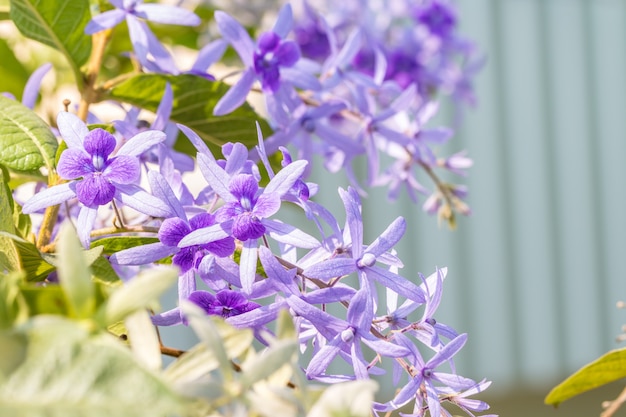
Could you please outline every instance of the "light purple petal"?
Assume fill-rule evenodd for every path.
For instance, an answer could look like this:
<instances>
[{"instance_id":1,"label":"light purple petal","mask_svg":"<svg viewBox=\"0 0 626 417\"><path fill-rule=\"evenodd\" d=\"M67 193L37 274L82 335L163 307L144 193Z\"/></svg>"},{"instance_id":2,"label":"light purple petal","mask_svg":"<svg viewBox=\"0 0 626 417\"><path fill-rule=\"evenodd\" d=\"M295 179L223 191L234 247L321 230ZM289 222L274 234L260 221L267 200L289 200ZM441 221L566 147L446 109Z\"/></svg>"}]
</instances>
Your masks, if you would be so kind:
<instances>
[{"instance_id":1,"label":"light purple petal","mask_svg":"<svg viewBox=\"0 0 626 417\"><path fill-rule=\"evenodd\" d=\"M275 320L277 317L279 312L286 307L286 302L282 301L282 302L275 303L255 309L251 311L227 318L226 322L235 327L240 328L257 328Z\"/></svg>"},{"instance_id":2,"label":"light purple petal","mask_svg":"<svg viewBox=\"0 0 626 417\"><path fill-rule=\"evenodd\" d=\"M348 323L334 316L311 305L297 297L291 296L287 298L288 304L296 313L305 318L314 325L319 332L328 340L333 339L336 334L341 332L349 327Z\"/></svg>"},{"instance_id":3,"label":"light purple petal","mask_svg":"<svg viewBox=\"0 0 626 417\"><path fill-rule=\"evenodd\" d=\"M373 337L369 338L362 338L361 340L368 346L373 350L383 356L396 358L399 357L403 357L407 356L411 352L405 347L401 346Z\"/></svg>"},{"instance_id":4,"label":"light purple petal","mask_svg":"<svg viewBox=\"0 0 626 417\"><path fill-rule=\"evenodd\" d=\"M316 77L309 73L301 70L296 67L286 68L288 67L284 67L280 69L280 75L282 80L290 83L296 87L304 90L317 91L321 90L322 86L320 82Z\"/></svg>"},{"instance_id":5,"label":"light purple petal","mask_svg":"<svg viewBox=\"0 0 626 417\"><path fill-rule=\"evenodd\" d=\"M191 232L191 228L185 220L177 217L170 217L172 218L165 219L161 225L158 234L160 241L165 245L176 248L180 241Z\"/></svg>"},{"instance_id":6,"label":"light purple petal","mask_svg":"<svg viewBox=\"0 0 626 417\"><path fill-rule=\"evenodd\" d=\"M177 73L178 70L170 54L159 42L146 24L131 15L127 15L126 20L128 25L129 33L134 50L138 60L143 66L156 71L160 70L170 73ZM151 55L156 65L149 60L149 55Z\"/></svg>"},{"instance_id":7,"label":"light purple petal","mask_svg":"<svg viewBox=\"0 0 626 417\"><path fill-rule=\"evenodd\" d=\"M151 129L159 131L164 131L169 120L172 108L173 102L173 92L171 86L169 82L167 82L161 101L157 109L155 119L151 126Z\"/></svg>"},{"instance_id":8,"label":"light purple petal","mask_svg":"<svg viewBox=\"0 0 626 417\"><path fill-rule=\"evenodd\" d=\"M77 196L74 190L74 182L71 183L66 183L54 186L40 191L24 203L21 211L25 214L31 214L47 207L57 205Z\"/></svg>"},{"instance_id":9,"label":"light purple petal","mask_svg":"<svg viewBox=\"0 0 626 417\"><path fill-rule=\"evenodd\" d=\"M262 193L258 198L252 210L253 215L260 219L269 217L276 213L280 209L281 201L279 196L275 193Z\"/></svg>"},{"instance_id":10,"label":"light purple petal","mask_svg":"<svg viewBox=\"0 0 626 417\"><path fill-rule=\"evenodd\" d=\"M60 112L57 117L57 125L60 133L68 148L84 149L83 144L84 138L88 135L89 131L85 123L72 113L66 112Z\"/></svg>"},{"instance_id":11,"label":"light purple petal","mask_svg":"<svg viewBox=\"0 0 626 417\"><path fill-rule=\"evenodd\" d=\"M265 187L264 193L276 193L281 197L287 193L288 193L295 183L302 175L307 166L308 162L304 160L298 160L288 165L279 171Z\"/></svg>"},{"instance_id":12,"label":"light purple petal","mask_svg":"<svg viewBox=\"0 0 626 417\"><path fill-rule=\"evenodd\" d=\"M225 238L229 236L229 232L227 231L230 227L230 223L221 223L209 227L196 230L190 233L179 242L178 247L182 248L197 245L201 245Z\"/></svg>"},{"instance_id":13,"label":"light purple petal","mask_svg":"<svg viewBox=\"0 0 626 417\"><path fill-rule=\"evenodd\" d=\"M306 370L306 376L309 378L314 378L324 373L328 367L341 350L341 347L344 343L341 338L341 334L337 334L329 343L325 345L312 357Z\"/></svg>"},{"instance_id":14,"label":"light purple petal","mask_svg":"<svg viewBox=\"0 0 626 417\"><path fill-rule=\"evenodd\" d=\"M320 246L319 241L312 236L302 231L291 225L272 219L265 219L261 221L266 228L266 232L275 240L279 242L293 245L301 248L312 249Z\"/></svg>"},{"instance_id":15,"label":"light purple petal","mask_svg":"<svg viewBox=\"0 0 626 417\"><path fill-rule=\"evenodd\" d=\"M227 172L223 169L214 161L208 160L206 157L202 165L206 168L202 172L210 187L226 202L233 202L237 200L236 197L231 194L230 187L231 179ZM205 154L198 154L199 159Z\"/></svg>"},{"instance_id":16,"label":"light purple petal","mask_svg":"<svg viewBox=\"0 0 626 417\"><path fill-rule=\"evenodd\" d=\"M148 173L148 178L151 190L153 192L154 196L158 198L168 205L173 213L178 217L186 221L187 217L183 207L165 178L158 171L150 170Z\"/></svg>"},{"instance_id":17,"label":"light purple petal","mask_svg":"<svg viewBox=\"0 0 626 417\"><path fill-rule=\"evenodd\" d=\"M83 149L73 148L71 149L66 149L61 155L57 167L57 172L62 179L69 180L79 178L94 172L94 169L91 156L86 153Z\"/></svg>"},{"instance_id":18,"label":"light purple petal","mask_svg":"<svg viewBox=\"0 0 626 417\"><path fill-rule=\"evenodd\" d=\"M234 143L226 161L226 164L224 168L227 173L233 174L241 170L241 169L246 163L248 159L248 151L245 145L241 143L237 142Z\"/></svg>"},{"instance_id":19,"label":"light purple petal","mask_svg":"<svg viewBox=\"0 0 626 417\"><path fill-rule=\"evenodd\" d=\"M467 334L461 334L452 340L439 351L428 361L427 365L432 368L436 368L443 363L450 360L465 344L467 340Z\"/></svg>"},{"instance_id":20,"label":"light purple petal","mask_svg":"<svg viewBox=\"0 0 626 417\"><path fill-rule=\"evenodd\" d=\"M357 259L361 257L362 253L363 237L363 226L362 221L360 200L354 189L350 187L347 192L342 189L339 189L340 196L343 201L346 213L346 220L350 233L352 244L352 256Z\"/></svg>"},{"instance_id":21,"label":"light purple petal","mask_svg":"<svg viewBox=\"0 0 626 417\"><path fill-rule=\"evenodd\" d=\"M403 217L398 217L392 222L378 238L368 246L366 252L379 256L393 248L402 237L404 235L406 228L406 222Z\"/></svg>"},{"instance_id":22,"label":"light purple petal","mask_svg":"<svg viewBox=\"0 0 626 417\"><path fill-rule=\"evenodd\" d=\"M249 295L252 291L252 286L255 280L256 274L257 260L258 244L256 239L244 241L240 257L240 278L243 292Z\"/></svg>"},{"instance_id":23,"label":"light purple petal","mask_svg":"<svg viewBox=\"0 0 626 417\"><path fill-rule=\"evenodd\" d=\"M115 10L110 10L95 16L89 21L85 28L85 34L90 35L115 26L122 22L126 15L126 11L118 9L113 9Z\"/></svg>"},{"instance_id":24,"label":"light purple petal","mask_svg":"<svg viewBox=\"0 0 626 417\"><path fill-rule=\"evenodd\" d=\"M199 52L195 62L190 70L193 72L206 72L210 66L219 60L223 55L228 44L222 39L217 39L204 46Z\"/></svg>"},{"instance_id":25,"label":"light purple petal","mask_svg":"<svg viewBox=\"0 0 626 417\"><path fill-rule=\"evenodd\" d=\"M354 272L357 270L356 261L351 258L334 258L320 262L305 269L303 273L308 277L324 279L330 279L340 277Z\"/></svg>"},{"instance_id":26,"label":"light purple petal","mask_svg":"<svg viewBox=\"0 0 626 417\"><path fill-rule=\"evenodd\" d=\"M142 189L138 186L131 184L116 185L117 190L116 194L116 198L124 204L144 214L155 217L171 217L175 215L167 204Z\"/></svg>"},{"instance_id":27,"label":"light purple petal","mask_svg":"<svg viewBox=\"0 0 626 417\"><path fill-rule=\"evenodd\" d=\"M177 127L187 136L194 146L198 151L198 153L204 156L210 160L215 161L215 158L210 150L204 141L191 129L186 126L181 124L177 124Z\"/></svg>"},{"instance_id":28,"label":"light purple petal","mask_svg":"<svg viewBox=\"0 0 626 417\"><path fill-rule=\"evenodd\" d=\"M181 312L179 306L173 309L160 314L155 315L151 317L152 323L158 326L169 326L178 324L182 323Z\"/></svg>"},{"instance_id":29,"label":"light purple petal","mask_svg":"<svg viewBox=\"0 0 626 417\"><path fill-rule=\"evenodd\" d=\"M272 31L282 38L285 38L292 28L293 20L293 14L292 9L289 3L286 3L280 10L276 21L273 27Z\"/></svg>"},{"instance_id":30,"label":"light purple petal","mask_svg":"<svg viewBox=\"0 0 626 417\"><path fill-rule=\"evenodd\" d=\"M154 22L165 24L170 24L186 26L196 26L201 23L201 19L194 13L188 10L178 7L159 4L140 4L135 7L135 11L138 16Z\"/></svg>"},{"instance_id":31,"label":"light purple petal","mask_svg":"<svg viewBox=\"0 0 626 417\"><path fill-rule=\"evenodd\" d=\"M237 52L246 67L253 67L253 58L255 47L253 42L249 35L239 22L225 12L219 11L215 11L214 18L217 23L219 30L222 35L233 47Z\"/></svg>"},{"instance_id":32,"label":"light purple petal","mask_svg":"<svg viewBox=\"0 0 626 417\"><path fill-rule=\"evenodd\" d=\"M172 255L179 249L176 247L167 246L160 242L156 242L154 243L138 246L120 251L111 255L109 259L112 263L123 265L145 265ZM98 245L96 241L94 245Z\"/></svg>"},{"instance_id":33,"label":"light purple petal","mask_svg":"<svg viewBox=\"0 0 626 417\"><path fill-rule=\"evenodd\" d=\"M76 228L79 239L84 248L89 248L90 244L90 234L93 228L97 215L97 207L95 208L85 206L81 206L78 217L76 223Z\"/></svg>"},{"instance_id":34,"label":"light purple petal","mask_svg":"<svg viewBox=\"0 0 626 417\"><path fill-rule=\"evenodd\" d=\"M146 151L155 145L163 142L166 138L165 132L154 130L148 130L137 134L131 138L118 150L117 155L139 156Z\"/></svg>"},{"instance_id":35,"label":"light purple petal","mask_svg":"<svg viewBox=\"0 0 626 417\"><path fill-rule=\"evenodd\" d=\"M382 285L392 290L408 299L418 302L423 303L425 302L425 298L422 289L410 281L396 274L378 267L370 267L366 268L363 268L368 278L376 280Z\"/></svg>"},{"instance_id":36,"label":"light purple petal","mask_svg":"<svg viewBox=\"0 0 626 417\"><path fill-rule=\"evenodd\" d=\"M229 89L221 99L217 103L214 108L213 114L217 116L228 114L240 106L244 103L253 84L256 79L256 74L252 68L245 71L239 81Z\"/></svg>"},{"instance_id":37,"label":"light purple petal","mask_svg":"<svg viewBox=\"0 0 626 417\"><path fill-rule=\"evenodd\" d=\"M42 80L52 67L52 63L45 63L38 68L33 72L29 78L23 91L22 100L22 104L28 108L33 109L36 103L37 98L39 94L39 91Z\"/></svg>"},{"instance_id":38,"label":"light purple petal","mask_svg":"<svg viewBox=\"0 0 626 417\"><path fill-rule=\"evenodd\" d=\"M196 290L196 285L195 272L192 268L179 277L178 284L178 292L180 301L187 300L192 293Z\"/></svg>"}]
</instances>

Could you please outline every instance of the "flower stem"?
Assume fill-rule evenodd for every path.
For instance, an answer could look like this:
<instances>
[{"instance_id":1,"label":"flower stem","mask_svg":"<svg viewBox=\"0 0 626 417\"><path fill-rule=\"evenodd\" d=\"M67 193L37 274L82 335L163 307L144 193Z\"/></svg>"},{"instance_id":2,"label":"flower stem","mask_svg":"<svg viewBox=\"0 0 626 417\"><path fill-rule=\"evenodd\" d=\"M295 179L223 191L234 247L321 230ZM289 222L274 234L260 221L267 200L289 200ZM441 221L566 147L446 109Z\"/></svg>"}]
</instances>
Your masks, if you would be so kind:
<instances>
[{"instance_id":1,"label":"flower stem","mask_svg":"<svg viewBox=\"0 0 626 417\"><path fill-rule=\"evenodd\" d=\"M85 75L85 81L77 114L81 120L86 121L90 105L98 100L97 96L96 81L101 68L105 50L111 35L111 30L106 30L96 33L92 37L92 49L90 58L88 64L87 71Z\"/></svg>"}]
</instances>

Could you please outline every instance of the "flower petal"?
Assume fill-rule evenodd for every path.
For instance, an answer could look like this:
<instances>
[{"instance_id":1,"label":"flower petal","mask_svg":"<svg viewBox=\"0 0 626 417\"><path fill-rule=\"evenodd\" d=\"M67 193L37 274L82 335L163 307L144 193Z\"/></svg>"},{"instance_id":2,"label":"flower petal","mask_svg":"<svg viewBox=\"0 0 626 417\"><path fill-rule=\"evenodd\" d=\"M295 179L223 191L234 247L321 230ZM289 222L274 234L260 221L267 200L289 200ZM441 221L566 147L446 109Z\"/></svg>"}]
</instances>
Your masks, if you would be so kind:
<instances>
[{"instance_id":1,"label":"flower petal","mask_svg":"<svg viewBox=\"0 0 626 417\"><path fill-rule=\"evenodd\" d=\"M121 184L128 184L136 182L139 178L141 173L140 166L138 158L124 155L120 155L113 158L108 161L109 162L103 173L104 177L113 182Z\"/></svg>"},{"instance_id":2,"label":"flower petal","mask_svg":"<svg viewBox=\"0 0 626 417\"><path fill-rule=\"evenodd\" d=\"M57 171L61 178L66 180L70 180L83 177L94 172L95 170L90 155L86 153L83 149L71 148L62 152L57 167Z\"/></svg>"},{"instance_id":3,"label":"flower petal","mask_svg":"<svg viewBox=\"0 0 626 417\"><path fill-rule=\"evenodd\" d=\"M140 4L135 7L135 11L138 16L157 23L187 26L196 26L201 23L201 19L194 13L188 10L178 7L159 4Z\"/></svg>"},{"instance_id":4,"label":"flower petal","mask_svg":"<svg viewBox=\"0 0 626 417\"><path fill-rule=\"evenodd\" d=\"M171 217L175 215L167 204L142 189L138 186L131 184L116 184L117 191L115 197L124 204L140 212L150 216L159 217Z\"/></svg>"},{"instance_id":5,"label":"flower petal","mask_svg":"<svg viewBox=\"0 0 626 417\"><path fill-rule=\"evenodd\" d=\"M24 203L21 211L25 214L31 214L47 207L57 205L70 199L76 196L76 193L74 188L75 182L57 185L40 191Z\"/></svg>"},{"instance_id":6,"label":"flower petal","mask_svg":"<svg viewBox=\"0 0 626 417\"><path fill-rule=\"evenodd\" d=\"M114 185L103 176L97 173L85 176L82 180L76 182L76 194L80 202L86 206L90 207L104 205L110 203L115 195L116 189Z\"/></svg>"},{"instance_id":7,"label":"flower petal","mask_svg":"<svg viewBox=\"0 0 626 417\"><path fill-rule=\"evenodd\" d=\"M73 114L68 112L60 112L57 117L57 125L60 133L68 148L72 148L83 149L83 139L89 134L89 130L83 121Z\"/></svg>"},{"instance_id":8,"label":"flower petal","mask_svg":"<svg viewBox=\"0 0 626 417\"><path fill-rule=\"evenodd\" d=\"M177 217L173 217L164 220L159 230L158 235L159 239L164 245L176 247L181 240L191 232L191 228L189 226L184 220Z\"/></svg>"},{"instance_id":9,"label":"flower petal","mask_svg":"<svg viewBox=\"0 0 626 417\"><path fill-rule=\"evenodd\" d=\"M83 140L83 144L85 151L93 157L102 158L103 161L106 160L116 147L117 142L114 136L110 133L100 128L96 128L88 133Z\"/></svg>"},{"instance_id":10,"label":"flower petal","mask_svg":"<svg viewBox=\"0 0 626 417\"><path fill-rule=\"evenodd\" d=\"M230 43L237 52L246 67L251 67L255 48L254 43L247 32L238 21L226 13L221 11L216 11L214 17L221 35Z\"/></svg>"},{"instance_id":11,"label":"flower petal","mask_svg":"<svg viewBox=\"0 0 626 417\"><path fill-rule=\"evenodd\" d=\"M139 156L155 145L163 142L167 138L164 132L156 130L148 130L137 134L131 138L118 150L117 155Z\"/></svg>"},{"instance_id":12,"label":"flower petal","mask_svg":"<svg viewBox=\"0 0 626 417\"><path fill-rule=\"evenodd\" d=\"M213 114L217 116L228 114L240 106L244 103L253 84L256 79L256 75L253 69L251 68L244 72L238 82L230 88L218 102L214 108Z\"/></svg>"},{"instance_id":13,"label":"flower petal","mask_svg":"<svg viewBox=\"0 0 626 417\"><path fill-rule=\"evenodd\" d=\"M93 228L97 215L98 207L92 207L82 206L79 213L76 223L76 228L79 239L85 248L89 248L90 244L90 234Z\"/></svg>"},{"instance_id":14,"label":"flower petal","mask_svg":"<svg viewBox=\"0 0 626 417\"><path fill-rule=\"evenodd\" d=\"M179 249L176 247L167 246L160 242L156 242L149 244L143 245L119 251L111 255L109 259L112 263L123 265L145 265L174 254Z\"/></svg>"},{"instance_id":15,"label":"flower petal","mask_svg":"<svg viewBox=\"0 0 626 417\"><path fill-rule=\"evenodd\" d=\"M89 21L85 28L85 34L90 35L115 26L123 21L127 13L123 10L117 9L113 9L115 10L110 10L95 16Z\"/></svg>"}]
</instances>

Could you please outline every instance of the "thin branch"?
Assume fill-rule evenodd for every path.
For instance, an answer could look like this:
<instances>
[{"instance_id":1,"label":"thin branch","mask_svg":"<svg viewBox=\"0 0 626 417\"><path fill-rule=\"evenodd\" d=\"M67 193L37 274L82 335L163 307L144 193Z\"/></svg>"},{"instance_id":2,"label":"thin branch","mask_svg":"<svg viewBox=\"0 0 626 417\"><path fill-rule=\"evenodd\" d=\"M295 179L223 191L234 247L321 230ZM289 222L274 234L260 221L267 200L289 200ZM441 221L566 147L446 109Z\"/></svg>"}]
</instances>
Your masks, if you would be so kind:
<instances>
[{"instance_id":1,"label":"thin branch","mask_svg":"<svg viewBox=\"0 0 626 417\"><path fill-rule=\"evenodd\" d=\"M613 416L615 412L619 409L624 402L626 402L626 388L624 388L624 389L616 399L612 401L611 400L605 410L600 415L600 417L609 417Z\"/></svg>"}]
</instances>

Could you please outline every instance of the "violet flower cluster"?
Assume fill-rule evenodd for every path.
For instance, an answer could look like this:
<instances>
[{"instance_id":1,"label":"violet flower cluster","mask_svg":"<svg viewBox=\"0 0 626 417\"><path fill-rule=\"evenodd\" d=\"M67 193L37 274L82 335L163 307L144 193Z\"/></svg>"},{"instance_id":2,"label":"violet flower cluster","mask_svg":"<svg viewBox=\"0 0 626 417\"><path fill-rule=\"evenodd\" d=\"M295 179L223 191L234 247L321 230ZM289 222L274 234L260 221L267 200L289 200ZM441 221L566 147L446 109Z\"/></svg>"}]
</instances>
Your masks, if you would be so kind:
<instances>
[{"instance_id":1,"label":"violet flower cluster","mask_svg":"<svg viewBox=\"0 0 626 417\"><path fill-rule=\"evenodd\" d=\"M413 198L428 191L416 177L417 170L431 174L439 167L460 175L472 163L461 153L445 158L437 157L433 146L446 142L453 133L448 128L430 129L424 126L436 111L435 92L449 93L457 100L474 101L470 89L472 46L456 35L456 16L453 5L445 0L397 1L391 9L370 10L366 2L354 0L323 16L306 0L300 14L295 16L289 4L282 7L272 28L253 39L234 17L217 10L214 20L223 39L207 45L191 72L202 72L219 59L227 43L235 50L244 66L239 79L215 105L216 115L227 114L243 104L252 90L263 94L275 133L265 140L258 128L258 146L250 150L238 142L222 145L222 156L216 156L190 127L169 122L173 93L168 85L154 123L148 129L138 124L137 108L128 109L126 119L113 122L114 130L92 129L69 112L61 112L57 119L59 134L67 146L56 165L60 182L38 193L22 205L25 214L62 204L58 219L71 218L85 247L97 246L99 238L108 234L93 233L106 218L115 217L117 232L154 238L154 242L115 251L108 260L123 278L126 270L168 261L179 268L178 301L192 301L209 315L221 317L235 327L252 329L262 344L281 310L289 311L295 321L302 352L308 352L311 359L301 364L307 378L327 383L370 378L390 372L397 390L393 397L373 404L373 415L409 408L411 415L452 416L441 404L453 405L472 416L489 408L485 402L470 397L489 387L490 381L477 381L458 375L453 360L468 338L435 319L447 270L438 268L432 275L407 278L399 273L403 265L393 248L406 231L406 220L399 216L370 243L364 240L361 198L365 189L351 165L356 158L364 155L368 167L367 186L387 184L394 199L403 184ZM200 22L194 14L183 9L138 1L110 1L114 9L96 16L86 28L89 34L127 22L135 54L145 71L180 73L169 54L143 20L193 26ZM306 180L315 154L323 156L328 170L346 172L353 186L338 190L345 212L338 216L314 201L320 186ZM193 161L171 149L179 130L191 141L197 152L194 160L206 183L202 191L194 196L185 184L183 173L193 168ZM437 188L426 201L428 212L455 201L465 211L463 188L437 182ZM158 326L185 325L187 320L180 306L152 316ZM285 206L302 210L309 223L306 228L280 220ZM279 171L268 160L278 150L283 156ZM338 373L335 363L349 363L351 372ZM392 158L391 164L383 169L383 152ZM269 175L262 178L260 164Z\"/></svg>"}]
</instances>

